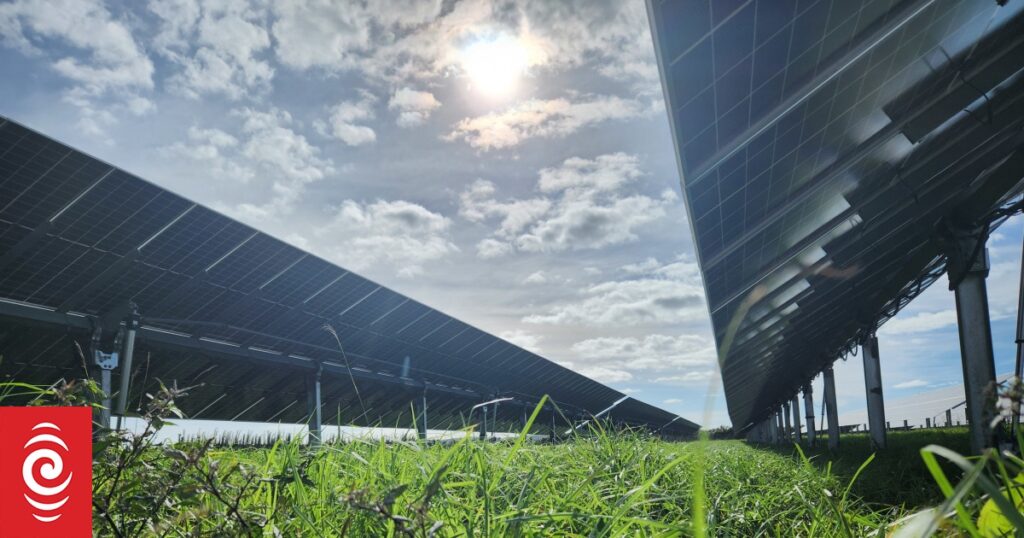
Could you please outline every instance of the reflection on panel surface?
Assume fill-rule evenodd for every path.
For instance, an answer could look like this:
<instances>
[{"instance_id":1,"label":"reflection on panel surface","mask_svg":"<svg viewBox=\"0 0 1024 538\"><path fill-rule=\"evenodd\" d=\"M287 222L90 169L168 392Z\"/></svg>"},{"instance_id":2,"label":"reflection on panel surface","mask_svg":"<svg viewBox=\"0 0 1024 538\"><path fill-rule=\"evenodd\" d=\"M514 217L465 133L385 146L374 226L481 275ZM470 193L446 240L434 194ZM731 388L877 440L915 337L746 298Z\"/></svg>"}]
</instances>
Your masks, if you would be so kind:
<instances>
[{"instance_id":1,"label":"reflection on panel surface","mask_svg":"<svg viewBox=\"0 0 1024 538\"><path fill-rule=\"evenodd\" d=\"M1019 192L1020 144L1015 138L1023 120L1021 69L1024 65L1024 17L1020 3L945 0L803 1L754 0L745 2L650 0L648 6L685 195L719 349L730 414L735 425L742 428L785 400L853 343L884 321L894 308L932 282L944 263L935 240L939 222L953 218L963 222L983 220ZM731 323L739 324L735 338L724 345Z\"/></svg>"}]
</instances>

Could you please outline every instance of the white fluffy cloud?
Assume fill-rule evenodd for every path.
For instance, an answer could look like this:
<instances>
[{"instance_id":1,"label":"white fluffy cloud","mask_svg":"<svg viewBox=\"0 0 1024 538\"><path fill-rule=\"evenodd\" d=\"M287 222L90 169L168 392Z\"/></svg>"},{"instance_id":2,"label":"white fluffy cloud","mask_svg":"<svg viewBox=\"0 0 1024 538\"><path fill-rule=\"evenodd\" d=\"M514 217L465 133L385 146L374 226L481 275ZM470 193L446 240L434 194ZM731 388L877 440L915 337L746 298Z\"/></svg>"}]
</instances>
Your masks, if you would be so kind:
<instances>
[{"instance_id":1,"label":"white fluffy cloud","mask_svg":"<svg viewBox=\"0 0 1024 538\"><path fill-rule=\"evenodd\" d=\"M326 0L293 0L273 3L274 19L272 30L277 44L276 53L281 63L298 70L313 68L332 71L360 68L371 72L386 60L373 61L375 57L390 57L399 33L407 34L406 28L434 20L440 13L442 1L396 0L379 0L363 3ZM433 32L439 29L431 27L419 31Z\"/></svg>"},{"instance_id":2,"label":"white fluffy cloud","mask_svg":"<svg viewBox=\"0 0 1024 538\"><path fill-rule=\"evenodd\" d=\"M703 304L703 294L699 285L669 280L645 278L641 279L606 282L591 286L585 289L580 300L556 306L543 313L529 315L523 318L523 322L540 324L602 326L606 327L621 326L635 326L645 324L668 325L695 321L706 315Z\"/></svg>"},{"instance_id":3,"label":"white fluffy cloud","mask_svg":"<svg viewBox=\"0 0 1024 538\"><path fill-rule=\"evenodd\" d=\"M586 340L573 344L571 350L590 364L599 363L607 366L612 365L633 371L643 370L658 371L712 367L716 359L714 343L708 337L692 334L673 336L661 334L651 334L641 338L631 337L600 337Z\"/></svg>"},{"instance_id":4,"label":"white fluffy cloud","mask_svg":"<svg viewBox=\"0 0 1024 538\"><path fill-rule=\"evenodd\" d=\"M164 153L170 156L183 158L193 161L203 163L211 176L216 180L235 180L246 183L254 177L255 171L245 164L243 160L237 158L236 148L240 145L238 139L234 136L222 130L214 128L205 129L193 126L188 129L187 142L177 142L164 149Z\"/></svg>"},{"instance_id":5,"label":"white fluffy cloud","mask_svg":"<svg viewBox=\"0 0 1024 538\"><path fill-rule=\"evenodd\" d=\"M936 312L920 312L910 316L891 319L879 330L880 334L893 336L920 333L956 326L956 315L955 310L947 309Z\"/></svg>"},{"instance_id":6,"label":"white fluffy cloud","mask_svg":"<svg viewBox=\"0 0 1024 538\"><path fill-rule=\"evenodd\" d=\"M577 300L555 305L545 312L529 315L523 318L525 323L601 327L642 326L673 326L702 319L706 316L703 292L696 264L690 261L679 260L658 267L636 278L603 282L589 286L581 291Z\"/></svg>"},{"instance_id":7,"label":"white fluffy cloud","mask_svg":"<svg viewBox=\"0 0 1024 538\"><path fill-rule=\"evenodd\" d=\"M374 106L377 100L367 92L363 92L359 100L344 101L330 108L328 120L318 120L313 124L322 135L335 138L350 146L357 146L374 142L376 138L376 133L371 127L357 123L373 119L375 117Z\"/></svg>"},{"instance_id":8,"label":"white fluffy cloud","mask_svg":"<svg viewBox=\"0 0 1024 538\"><path fill-rule=\"evenodd\" d=\"M660 92L646 13L643 3L612 0L497 2L486 0L462 0L445 9L442 0L381 0L365 3L325 0L296 0L272 4L273 16L272 30L279 62L294 69L320 69L325 71L358 70L372 77L394 81L423 80L458 72L460 52L469 42L490 35L507 35L531 46L530 68L546 70L560 70L592 63L597 71L608 77L632 82L636 90L653 94Z\"/></svg>"},{"instance_id":9,"label":"white fluffy cloud","mask_svg":"<svg viewBox=\"0 0 1024 538\"><path fill-rule=\"evenodd\" d=\"M152 111L154 104L140 93L153 89L154 65L133 35L128 21L115 17L100 0L62 0L50 1L19 0L0 4L0 44L17 48L27 55L46 58L52 69L72 84L65 93L65 100L80 110L78 126L83 133L95 137L105 135L106 128L117 122L116 112L123 111L138 115Z\"/></svg>"},{"instance_id":10,"label":"white fluffy cloud","mask_svg":"<svg viewBox=\"0 0 1024 538\"><path fill-rule=\"evenodd\" d=\"M532 99L515 105L503 111L460 120L445 138L450 141L463 140L473 147L484 151L515 146L531 138L562 138L582 128L606 121L627 119L641 116L649 109L636 100L628 100L613 96L591 96L575 101L562 98L547 100Z\"/></svg>"},{"instance_id":11,"label":"white fluffy cloud","mask_svg":"<svg viewBox=\"0 0 1024 538\"><path fill-rule=\"evenodd\" d=\"M397 111L398 115L396 122L400 127L410 127L422 124L429 117L432 112L442 105L431 92L417 91L407 88L401 88L393 94L388 104L389 109Z\"/></svg>"},{"instance_id":12,"label":"white fluffy cloud","mask_svg":"<svg viewBox=\"0 0 1024 538\"><path fill-rule=\"evenodd\" d=\"M460 215L471 222L498 221L492 236L477 245L478 255L483 258L492 258L516 252L554 252L572 250L595 249L637 240L636 230L641 226L665 216L665 206L675 201L675 195L668 191L659 198L638 194L626 194L624 189L642 176L637 157L621 153L602 155L594 159L570 158L557 167L542 169L539 174L538 189L543 195L524 199L497 200L494 183L478 179L459 195Z\"/></svg>"},{"instance_id":13,"label":"white fluffy cloud","mask_svg":"<svg viewBox=\"0 0 1024 538\"><path fill-rule=\"evenodd\" d=\"M511 343L535 353L540 353L540 343L544 338L540 336L520 329L508 330L498 333L499 337Z\"/></svg>"},{"instance_id":14,"label":"white fluffy cloud","mask_svg":"<svg viewBox=\"0 0 1024 538\"><path fill-rule=\"evenodd\" d=\"M524 284L544 284L548 282L548 278L543 271L536 271L527 276L523 281Z\"/></svg>"},{"instance_id":15,"label":"white fluffy cloud","mask_svg":"<svg viewBox=\"0 0 1024 538\"><path fill-rule=\"evenodd\" d=\"M375 266L385 267L401 277L411 277L422 273L426 263L440 259L459 250L449 238L450 219L414 203L402 200L390 201L379 200L371 203L362 203L347 199L338 208L332 221L314 232L316 237L323 245L329 256L347 268L360 270Z\"/></svg>"},{"instance_id":16,"label":"white fluffy cloud","mask_svg":"<svg viewBox=\"0 0 1024 538\"><path fill-rule=\"evenodd\" d=\"M170 80L170 86L188 97L198 98L206 94L221 94L236 100L268 89L275 71L266 59L271 45L270 36L266 28L267 13L262 5L245 0L223 1L177 0L173 2L158 1L150 3L150 9L161 21L161 28L154 41L158 51L181 68Z\"/></svg>"},{"instance_id":17,"label":"white fluffy cloud","mask_svg":"<svg viewBox=\"0 0 1024 538\"><path fill-rule=\"evenodd\" d=\"M90 0L65 0L44 2L28 0L0 4L0 36L5 44L14 46L32 54L47 54L38 46L43 39L55 39L85 54L57 57L52 65L57 72L81 85L80 88L89 93L98 93L111 89L147 89L152 87L153 65L133 36L127 23L114 17L101 2Z\"/></svg>"},{"instance_id":18,"label":"white fluffy cloud","mask_svg":"<svg viewBox=\"0 0 1024 538\"><path fill-rule=\"evenodd\" d=\"M188 139L163 148L162 152L166 157L183 158L212 180L230 180L246 182L251 186L251 190L267 201L260 203L247 202L237 203L223 202L215 205L219 209L255 224L265 219L279 218L291 212L309 184L323 179L334 172L333 161L320 156L320 150L308 142L306 138L294 130L292 117L287 112L274 108L263 111L244 108L232 111L230 116L240 122L237 136L217 128L191 127L188 132Z\"/></svg>"}]
</instances>

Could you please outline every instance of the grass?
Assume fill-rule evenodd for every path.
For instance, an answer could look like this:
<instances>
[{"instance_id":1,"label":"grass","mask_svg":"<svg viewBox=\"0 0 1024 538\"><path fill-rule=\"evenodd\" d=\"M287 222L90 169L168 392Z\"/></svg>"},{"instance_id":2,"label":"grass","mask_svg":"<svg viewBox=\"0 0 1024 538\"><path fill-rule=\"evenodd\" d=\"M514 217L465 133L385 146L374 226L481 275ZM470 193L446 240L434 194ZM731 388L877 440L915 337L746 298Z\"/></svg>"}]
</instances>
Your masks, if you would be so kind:
<instances>
[{"instance_id":1,"label":"grass","mask_svg":"<svg viewBox=\"0 0 1024 538\"><path fill-rule=\"evenodd\" d=\"M164 389L150 397L143 432L102 432L94 445L94 532L103 536L576 536L917 536L940 535L1001 536L1024 528L1020 473L1024 462L1010 454L990 453L972 462L932 443L962 448L966 442L964 429L892 433L888 452L873 455L863 434L843 436L841 453L751 446L740 441L667 442L638 432L607 432L598 424L556 445L528 442L525 435L502 442L480 442L470 429L455 443L424 443L420 441L352 441L310 450L297 439L279 439L264 447L218 446L211 438L160 445L152 442L156 431L178 414L175 401L187 395L176 389ZM87 382L45 390L18 384L0 384L0 398L39 389L37 403L78 404L96 399L95 383Z\"/></svg>"},{"instance_id":2,"label":"grass","mask_svg":"<svg viewBox=\"0 0 1024 538\"><path fill-rule=\"evenodd\" d=\"M734 441L715 441L702 448L699 443L669 443L637 435L596 433L557 445L476 442L468 438L452 446L409 443L359 442L330 446L311 454L298 442L282 442L269 449L221 449L195 444L143 455L148 467L189 469L188 476L157 512L136 512L150 532L175 534L244 533L249 531L290 536L350 535L355 536L413 535L508 536L566 535L575 536L672 536L691 534L696 460L703 459L706 500L706 527L709 534L737 536L843 535L845 527L858 536L881 529L899 513L872 509L853 497L843 498L844 483L794 459ZM108 508L118 528L138 528L140 521L119 521L127 511L121 502L134 500L120 494ZM186 464L202 451L205 462L191 468ZM99 518L97 532L110 533L110 523ZM97 486L98 497L109 492L104 481Z\"/></svg>"},{"instance_id":3,"label":"grass","mask_svg":"<svg viewBox=\"0 0 1024 538\"><path fill-rule=\"evenodd\" d=\"M870 505L881 508L893 506L900 506L906 509L920 509L940 503L944 498L920 454L921 448L930 445L939 445L961 453L969 453L969 443L966 426L923 430L897 431L888 433L886 450L877 452L871 447L868 435L864 433L843 434L840 450L832 455L827 449L827 436L818 440L815 449L802 449L808 458L821 470L831 466L831 472L842 480L850 480L866 460L874 454L874 459L862 472L852 489L853 493ZM782 454L799 457L792 445L774 450ZM946 470L952 471L953 466L947 463Z\"/></svg>"}]
</instances>

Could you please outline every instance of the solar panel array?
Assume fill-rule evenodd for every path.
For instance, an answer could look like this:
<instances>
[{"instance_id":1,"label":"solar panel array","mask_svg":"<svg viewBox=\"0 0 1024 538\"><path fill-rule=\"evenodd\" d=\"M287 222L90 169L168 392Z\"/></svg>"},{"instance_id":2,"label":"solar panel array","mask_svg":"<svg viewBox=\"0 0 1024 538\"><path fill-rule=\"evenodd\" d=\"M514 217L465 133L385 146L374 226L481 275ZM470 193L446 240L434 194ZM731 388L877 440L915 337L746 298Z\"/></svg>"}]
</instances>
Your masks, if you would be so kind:
<instances>
[{"instance_id":1,"label":"solar panel array","mask_svg":"<svg viewBox=\"0 0 1024 538\"><path fill-rule=\"evenodd\" d=\"M22 381L41 383L81 376L84 364L74 345L87 350L92 327L97 323L111 335L136 303L143 320L136 347L132 402L135 406L161 382L193 387L181 407L193 418L302 421L306 415L305 374L323 364L325 423L411 425L411 403L427 393L431 428L462 426L472 405L498 396L515 398L497 405L498 424L512 428L546 393L559 405L558 425L596 413L624 396L619 392L398 293L39 134L11 120L0 118L0 355L0 373ZM640 406L616 416L620 420L677 435L691 435L698 426L664 410Z\"/></svg>"},{"instance_id":2,"label":"solar panel array","mask_svg":"<svg viewBox=\"0 0 1024 538\"><path fill-rule=\"evenodd\" d=\"M933 0L748 0L649 0L648 6L690 221L715 332L730 415L735 426L745 428L788 399L824 367L855 345L942 273L944 260L937 238L940 221L981 221L1019 192L1021 175L1020 139L1024 27L1020 2Z\"/></svg>"}]
</instances>

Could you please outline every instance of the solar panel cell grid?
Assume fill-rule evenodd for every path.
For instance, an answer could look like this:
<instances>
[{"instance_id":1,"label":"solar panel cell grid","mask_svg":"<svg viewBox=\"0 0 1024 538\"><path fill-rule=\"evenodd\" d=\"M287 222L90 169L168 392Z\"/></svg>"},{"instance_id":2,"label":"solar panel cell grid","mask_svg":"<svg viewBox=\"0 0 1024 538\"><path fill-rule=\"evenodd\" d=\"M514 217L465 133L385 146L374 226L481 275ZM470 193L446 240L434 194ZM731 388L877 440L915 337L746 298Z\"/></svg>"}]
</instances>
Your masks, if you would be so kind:
<instances>
[{"instance_id":1,"label":"solar panel cell grid","mask_svg":"<svg viewBox=\"0 0 1024 538\"><path fill-rule=\"evenodd\" d=\"M198 418L301 420L305 412L304 376L314 360L334 369L325 381L326 406L337 405L342 417L366 425L382 420L409 420L408 402L427 382L436 411L447 409L448 417L436 416L454 424L475 400L505 391L536 399L546 391L570 408L598 410L622 395L392 291L242 225L6 120L0 126L0 189L13 195L0 211L0 297L86 313L113 324L128 313L129 300L137 305L144 321L136 353L146 357L141 381L133 389L133 397L154 389L155 380L195 386L183 408ZM0 353L22 352L40 357L40 364L20 364L47 379L58 372L70 374L82 360L67 353L48 355L62 338L0 336ZM82 317L58 315L55 328L87 341L89 322ZM365 414L337 372L344 372L345 356L366 393ZM335 327L346 353L340 354L337 341L322 328L326 322ZM411 367L409 380L399 377L407 356ZM5 376L12 374L9 361L0 364ZM9 306L0 315L17 316ZM58 214L52 225L38 227ZM30 345L48 343L37 351Z\"/></svg>"},{"instance_id":2,"label":"solar panel cell grid","mask_svg":"<svg viewBox=\"0 0 1024 538\"><path fill-rule=\"evenodd\" d=\"M939 252L917 247L932 242L924 231L960 202L980 211L1003 199L993 195L966 203L961 189L947 187L951 178L976 177L983 168L965 166L972 159L1000 162L1002 148L991 150L1011 123L990 122L988 132L973 134L977 144L945 144L942 133L925 137L919 129L935 129L970 101L1011 103L1012 99L981 95L1021 67L1010 63L986 72L1002 74L984 79L985 88L954 95L965 102L939 110L928 109L931 99L907 91L939 94L946 89L936 85L912 88L921 79L944 80L947 89L974 84L965 74L1006 47L984 47L973 63L967 61L980 38L1009 32L1021 17L1021 6L997 6L990 2L949 0L773 2L755 1L738 3L651 1L651 13L694 234L717 338L721 338L743 300L757 284L766 286L768 309L758 308L767 322L745 322L724 367L726 391L735 423L742 424L758 411L750 405L772 405L780 401L777 384L793 370L811 375L886 305L895 293L933 261ZM798 275L807 268L824 269L827 262L842 279ZM915 116L946 114L914 124L913 143L899 133ZM1005 105L1001 118L1020 118ZM1011 189L1012 183L1002 183L990 189ZM945 131L967 133L964 127ZM912 194L914 203L900 203Z\"/></svg>"}]
</instances>

